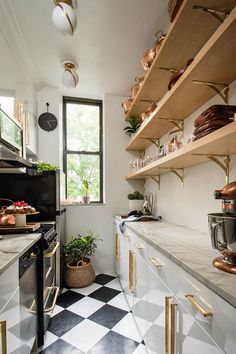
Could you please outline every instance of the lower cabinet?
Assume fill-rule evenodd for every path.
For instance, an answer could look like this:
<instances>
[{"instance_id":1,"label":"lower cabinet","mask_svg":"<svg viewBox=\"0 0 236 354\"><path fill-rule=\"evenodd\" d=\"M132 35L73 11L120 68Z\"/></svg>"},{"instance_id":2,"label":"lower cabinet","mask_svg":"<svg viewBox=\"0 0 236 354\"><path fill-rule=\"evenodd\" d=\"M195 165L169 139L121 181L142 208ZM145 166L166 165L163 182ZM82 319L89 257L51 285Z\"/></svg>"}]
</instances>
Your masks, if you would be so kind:
<instances>
[{"instance_id":1,"label":"lower cabinet","mask_svg":"<svg viewBox=\"0 0 236 354\"><path fill-rule=\"evenodd\" d=\"M116 228L116 269L129 305L141 336L145 342L148 353L153 354L221 354L225 353L230 354L234 354L234 352L223 351L199 322L192 314L185 302L181 301L178 291L176 294L170 286L166 284L163 278L163 267L168 266L159 257L153 256L153 252L149 255L145 247L140 246L145 244L142 239L137 235L132 240L133 234L128 232L125 236Z\"/></svg>"}]
</instances>

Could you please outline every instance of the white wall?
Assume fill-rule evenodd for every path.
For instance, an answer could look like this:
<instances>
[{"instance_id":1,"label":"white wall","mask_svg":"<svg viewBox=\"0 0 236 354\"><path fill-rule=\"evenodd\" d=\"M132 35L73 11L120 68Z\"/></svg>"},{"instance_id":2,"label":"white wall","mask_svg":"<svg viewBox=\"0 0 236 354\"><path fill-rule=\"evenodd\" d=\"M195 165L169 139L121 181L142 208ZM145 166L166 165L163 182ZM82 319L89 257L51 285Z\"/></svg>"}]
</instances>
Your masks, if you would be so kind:
<instances>
[{"instance_id":1,"label":"white wall","mask_svg":"<svg viewBox=\"0 0 236 354\"><path fill-rule=\"evenodd\" d=\"M135 182L131 185L124 180L127 173L127 166L131 158L130 154L123 150L128 141L128 137L123 132L124 123L122 119L123 113L121 106L124 97L112 95L105 95L103 103L104 111L104 148L105 202L103 205L90 206L67 206L67 238L69 239L73 236L91 229L101 237L103 241L98 243L98 247L93 262L97 273L105 272L114 273L114 248L113 225L113 214L122 213L128 212L128 207L127 194L136 188L140 187L140 182Z\"/></svg>"},{"instance_id":2,"label":"white wall","mask_svg":"<svg viewBox=\"0 0 236 354\"><path fill-rule=\"evenodd\" d=\"M206 232L208 231L207 218L207 214L211 212L221 212L221 202L214 199L213 190L220 189L225 185L225 177L223 172L217 165L212 162L208 162L191 168L185 169L184 187L182 188L179 180L174 174L170 173L161 176L161 186L159 191L156 183L152 179L147 179L145 187L147 192L151 191L155 195L156 207L155 211L158 215L162 215L164 219L174 223L186 226L195 229ZM193 123L196 117L207 108L213 104L223 104L220 98L217 96L205 104L185 120L185 136L190 136L193 131ZM230 169L230 181L236 180L236 156L231 156ZM229 104L236 104L236 80L230 87ZM154 156L157 148L153 145L147 149L146 154L150 156ZM161 143L166 143L169 139L168 133L161 139Z\"/></svg>"}]
</instances>

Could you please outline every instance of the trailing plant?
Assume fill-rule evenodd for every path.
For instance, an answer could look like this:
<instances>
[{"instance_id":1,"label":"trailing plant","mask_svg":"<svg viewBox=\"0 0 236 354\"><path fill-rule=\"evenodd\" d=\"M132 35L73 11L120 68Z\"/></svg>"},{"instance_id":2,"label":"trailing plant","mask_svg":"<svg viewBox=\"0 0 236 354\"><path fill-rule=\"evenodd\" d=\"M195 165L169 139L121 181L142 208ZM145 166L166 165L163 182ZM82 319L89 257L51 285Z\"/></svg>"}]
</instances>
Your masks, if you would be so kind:
<instances>
[{"instance_id":1,"label":"trailing plant","mask_svg":"<svg viewBox=\"0 0 236 354\"><path fill-rule=\"evenodd\" d=\"M36 161L36 166L37 172L44 172L51 171L55 171L59 170L58 166L54 165L55 164L50 164L42 161L38 161L37 163Z\"/></svg>"},{"instance_id":2,"label":"trailing plant","mask_svg":"<svg viewBox=\"0 0 236 354\"><path fill-rule=\"evenodd\" d=\"M144 198L143 193L142 195L139 191L135 191L135 192L128 194L127 198L130 200L144 200Z\"/></svg>"},{"instance_id":3,"label":"trailing plant","mask_svg":"<svg viewBox=\"0 0 236 354\"><path fill-rule=\"evenodd\" d=\"M73 238L69 241L65 243L64 242L63 249L66 257L69 257L73 263L79 264L83 265L87 263L86 259L94 255L95 251L97 247L97 243L96 242L101 239L98 238L98 235L94 234L93 231L89 231L84 235L86 236L82 236L79 233L77 238Z\"/></svg>"},{"instance_id":4,"label":"trailing plant","mask_svg":"<svg viewBox=\"0 0 236 354\"><path fill-rule=\"evenodd\" d=\"M134 116L135 117L130 117L129 121L128 119L129 126L126 126L124 129L125 132L130 136L135 133L136 133L136 132L139 128L141 126L141 122L139 118Z\"/></svg>"}]
</instances>

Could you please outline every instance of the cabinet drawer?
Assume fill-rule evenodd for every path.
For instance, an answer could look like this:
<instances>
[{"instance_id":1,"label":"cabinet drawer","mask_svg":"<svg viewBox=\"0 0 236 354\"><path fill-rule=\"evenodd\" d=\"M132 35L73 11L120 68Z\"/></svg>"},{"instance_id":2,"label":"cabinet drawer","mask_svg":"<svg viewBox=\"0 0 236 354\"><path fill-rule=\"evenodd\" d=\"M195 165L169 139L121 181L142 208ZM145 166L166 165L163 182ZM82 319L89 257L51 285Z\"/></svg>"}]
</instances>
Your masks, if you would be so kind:
<instances>
[{"instance_id":1,"label":"cabinet drawer","mask_svg":"<svg viewBox=\"0 0 236 354\"><path fill-rule=\"evenodd\" d=\"M19 274L18 261L14 262L9 268L2 273L0 277L0 285L1 283L0 290L0 311L2 310L5 305L6 305L10 298L16 290L18 286L19 280L18 282Z\"/></svg>"}]
</instances>

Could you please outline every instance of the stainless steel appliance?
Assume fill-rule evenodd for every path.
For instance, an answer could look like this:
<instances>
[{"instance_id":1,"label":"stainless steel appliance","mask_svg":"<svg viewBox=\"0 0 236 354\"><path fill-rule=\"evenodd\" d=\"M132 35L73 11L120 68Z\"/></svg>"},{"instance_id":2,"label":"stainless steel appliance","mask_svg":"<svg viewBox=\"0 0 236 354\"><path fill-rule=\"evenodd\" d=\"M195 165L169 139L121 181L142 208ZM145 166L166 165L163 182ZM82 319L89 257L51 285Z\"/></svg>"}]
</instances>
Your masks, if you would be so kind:
<instances>
[{"instance_id":1,"label":"stainless steel appliance","mask_svg":"<svg viewBox=\"0 0 236 354\"><path fill-rule=\"evenodd\" d=\"M217 268L230 273L236 274L236 182L231 182L233 183L228 184L221 190L215 190L215 199L222 199L222 209L223 213L216 213L208 214L208 218L209 230L211 237L212 247L219 250L223 255L213 260L213 265Z\"/></svg>"},{"instance_id":2,"label":"stainless steel appliance","mask_svg":"<svg viewBox=\"0 0 236 354\"><path fill-rule=\"evenodd\" d=\"M30 354L34 345L36 351L37 343L37 316L38 312L37 305L38 294L37 273L37 257L39 256L40 250L39 246L36 244L31 247L25 254L20 257L19 262L19 279L20 301L20 325L21 349L21 354Z\"/></svg>"}]
</instances>

